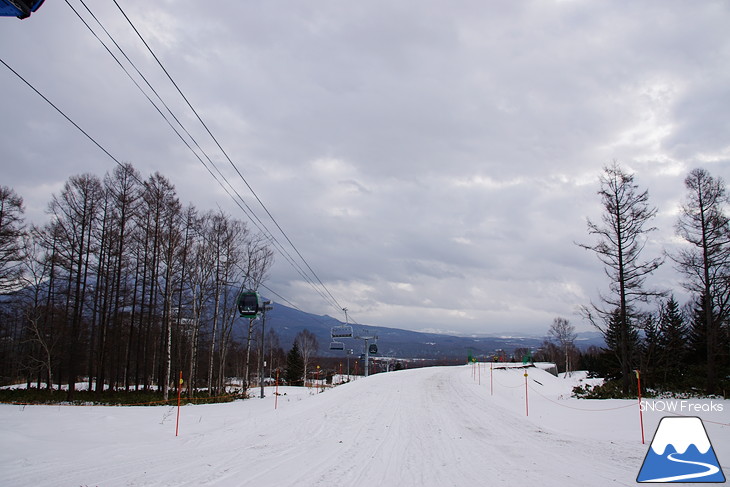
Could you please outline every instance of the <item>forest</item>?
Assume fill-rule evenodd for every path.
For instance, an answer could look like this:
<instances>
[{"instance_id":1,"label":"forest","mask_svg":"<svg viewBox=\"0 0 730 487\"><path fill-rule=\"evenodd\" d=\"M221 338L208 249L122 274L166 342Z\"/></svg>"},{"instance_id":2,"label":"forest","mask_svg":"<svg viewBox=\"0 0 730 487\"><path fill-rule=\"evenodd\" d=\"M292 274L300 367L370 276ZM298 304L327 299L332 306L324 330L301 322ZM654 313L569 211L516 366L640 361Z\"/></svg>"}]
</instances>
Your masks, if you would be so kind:
<instances>
[{"instance_id":1,"label":"forest","mask_svg":"<svg viewBox=\"0 0 730 487\"><path fill-rule=\"evenodd\" d=\"M88 381L89 391L151 389L160 384L164 398L182 370L190 397L199 386L212 395L224 388L226 377L246 377L257 369L254 321L239 319L235 301L242 289L258 290L273 261L273 253L263 237L221 211L203 211L181 204L171 181L156 172L144 180L131 164L121 164L102 178L89 174L70 176L59 193L53 195L47 207L48 221L44 226L25 225L22 196L9 187L0 187L0 381L5 384L22 380L33 386L60 389L62 384L71 384L66 395L73 401L77 381ZM234 335L234 323L238 328L239 340Z\"/></svg>"},{"instance_id":2,"label":"forest","mask_svg":"<svg viewBox=\"0 0 730 487\"><path fill-rule=\"evenodd\" d=\"M222 211L201 211L190 205L183 208L170 181L157 172L144 180L131 164L122 164L102 178L89 174L72 176L47 205L48 222L44 226L25 225L23 199L11 188L0 186L0 385L22 381L33 387L59 390L64 385L87 381L89 391L159 391L165 399L182 371L188 398L199 392L210 397L224 390L229 378L257 378L265 352L270 376L276 364L293 383L304 376L318 346L310 335L297 337L296 343L304 357L303 374L281 348L273 330L262 340L256 321L239 318L235 299L243 289L259 290L273 262L273 252L264 237ZM678 213L675 232L682 245L659 256L643 257L657 211L650 203L648 190L640 189L633 176L615 163L603 169L598 193L603 211L600 221L587 220L589 242L576 245L595 254L604 266L608 291L581 307L580 315L602 333L606 347L581 350L575 345L574 327L564 318L556 318L542 349L534 351L534 358L556 362L562 371L585 369L609 380L601 389L579 392L592 397L628 396L636 393L636 378L640 373L644 387L657 393L726 394L730 387L730 229L725 182L702 169L692 170L685 179L686 193ZM674 266L690 301L678 304L672 290L650 287L650 275L662 265ZM67 389L67 400L74 400L74 386Z\"/></svg>"}]
</instances>

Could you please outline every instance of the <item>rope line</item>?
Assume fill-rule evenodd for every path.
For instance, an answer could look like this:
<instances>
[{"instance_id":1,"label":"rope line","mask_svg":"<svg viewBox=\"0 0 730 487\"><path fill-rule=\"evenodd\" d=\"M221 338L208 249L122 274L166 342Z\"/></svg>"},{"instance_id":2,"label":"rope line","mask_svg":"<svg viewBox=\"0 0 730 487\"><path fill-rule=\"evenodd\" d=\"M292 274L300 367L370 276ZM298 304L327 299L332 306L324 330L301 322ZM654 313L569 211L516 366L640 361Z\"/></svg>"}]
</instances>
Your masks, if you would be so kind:
<instances>
[{"instance_id":1,"label":"rope line","mask_svg":"<svg viewBox=\"0 0 730 487\"><path fill-rule=\"evenodd\" d=\"M576 407L561 403L551 399L543 394L531 384L529 384L529 389L534 392L547 401L558 406L574 410L589 412L602 412L611 411L636 407L636 401L626 405L609 408L604 408L592 409ZM704 419L701 420L706 423L716 424L717 425L730 427L730 423L725 423ZM516 386L506 386L495 379L495 382L502 387L507 388L516 389L514 388L524 387L524 383ZM518 369L522 367L501 367L497 368L493 368L492 370L499 370ZM682 416L681 414L669 411L665 411L669 414L676 416ZM532 382L536 382L533 378Z\"/></svg>"},{"instance_id":2,"label":"rope line","mask_svg":"<svg viewBox=\"0 0 730 487\"><path fill-rule=\"evenodd\" d=\"M636 406L636 402L622 406L610 408L591 409L581 408L571 406L554 401L547 397L531 386L528 388L543 398L552 403L559 406L575 410L591 412L600 412L616 410L623 409Z\"/></svg>"},{"instance_id":3,"label":"rope line","mask_svg":"<svg viewBox=\"0 0 730 487\"><path fill-rule=\"evenodd\" d=\"M164 405L171 402L177 403L177 397L173 397L165 400L131 403L117 403L113 404L103 403L92 404L84 403L80 403L76 404L72 403L45 403L23 402L9 401L11 402L1 402L4 404L24 406L57 406L92 407L96 406L103 407L117 406L121 407L138 406ZM238 394L228 394L209 397L202 397L184 398L184 403L189 404L196 401L208 403L213 400L222 399L234 399L241 396ZM181 398L181 405L183 405L183 398Z\"/></svg>"}]
</instances>

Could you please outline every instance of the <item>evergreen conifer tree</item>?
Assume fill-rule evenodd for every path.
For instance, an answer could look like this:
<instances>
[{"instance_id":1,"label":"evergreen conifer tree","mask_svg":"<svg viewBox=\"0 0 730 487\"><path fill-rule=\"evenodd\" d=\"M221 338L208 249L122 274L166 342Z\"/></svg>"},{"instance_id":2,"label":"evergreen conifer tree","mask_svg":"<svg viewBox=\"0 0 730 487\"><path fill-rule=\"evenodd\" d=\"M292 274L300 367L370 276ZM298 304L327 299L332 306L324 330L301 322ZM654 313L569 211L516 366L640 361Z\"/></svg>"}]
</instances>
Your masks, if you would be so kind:
<instances>
[{"instance_id":1,"label":"evergreen conifer tree","mask_svg":"<svg viewBox=\"0 0 730 487\"><path fill-rule=\"evenodd\" d=\"M658 367L657 364L660 351L660 340L659 327L657 320L653 314L647 314L641 327L644 335L639 347L640 352L642 377L646 386L655 386L658 379L657 374Z\"/></svg>"},{"instance_id":2,"label":"evergreen conifer tree","mask_svg":"<svg viewBox=\"0 0 730 487\"><path fill-rule=\"evenodd\" d=\"M690 363L698 365L701 364L706 364L707 358L707 337L706 314L706 306L707 300L704 295L700 295L695 301L692 306L687 338L688 348L688 358Z\"/></svg>"},{"instance_id":3,"label":"evergreen conifer tree","mask_svg":"<svg viewBox=\"0 0 730 487\"><path fill-rule=\"evenodd\" d=\"M684 317L676 300L671 296L663 305L660 315L659 330L659 352L658 360L662 376L661 381L666 385L677 383L683 374L686 367L687 353L687 338L688 330Z\"/></svg>"},{"instance_id":4,"label":"evergreen conifer tree","mask_svg":"<svg viewBox=\"0 0 730 487\"><path fill-rule=\"evenodd\" d=\"M289 385L302 386L304 382L304 361L299 349L297 342L295 341L291 350L288 352L286 362L285 377Z\"/></svg>"},{"instance_id":5,"label":"evergreen conifer tree","mask_svg":"<svg viewBox=\"0 0 730 487\"><path fill-rule=\"evenodd\" d=\"M609 373L610 378L615 379L623 376L623 372L626 367L630 367L633 363L633 359L639 347L640 340L638 331L636 327L622 319L620 310L617 308L608 318L605 328L604 337L606 344L606 350L611 352L615 360L610 368ZM622 340L626 337L626 343ZM629 363L624 363L625 359ZM623 393L627 394L628 390Z\"/></svg>"}]
</instances>

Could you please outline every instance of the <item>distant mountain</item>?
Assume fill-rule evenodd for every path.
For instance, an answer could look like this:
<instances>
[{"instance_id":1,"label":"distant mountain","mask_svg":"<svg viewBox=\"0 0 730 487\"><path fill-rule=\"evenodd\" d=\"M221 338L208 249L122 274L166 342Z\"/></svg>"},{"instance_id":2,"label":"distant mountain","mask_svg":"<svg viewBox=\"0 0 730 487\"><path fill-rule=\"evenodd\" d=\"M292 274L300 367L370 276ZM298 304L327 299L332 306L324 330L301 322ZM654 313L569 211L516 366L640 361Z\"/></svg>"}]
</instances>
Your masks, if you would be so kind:
<instances>
[{"instance_id":1,"label":"distant mountain","mask_svg":"<svg viewBox=\"0 0 730 487\"><path fill-rule=\"evenodd\" d=\"M493 355L501 349L510 354L517 348L528 348L534 350L543 344L544 336L455 336L433 333L424 333L388 327L353 325L355 336L377 335L378 355L402 358L442 359L465 358L470 354L477 357ZM281 346L285 351L290 349L297 334L306 328L317 337L320 347L318 355L323 356L341 357L345 354L341 351L331 351L328 346L332 340L330 334L332 327L345 324L329 315L317 315L303 312L275 302L272 310L266 314L266 329L276 331L280 339ZM598 332L579 333L575 344L583 349L593 344L601 346L604 342ZM346 338L337 340L344 343L346 349L353 349L355 354L364 353L364 340Z\"/></svg>"}]
</instances>

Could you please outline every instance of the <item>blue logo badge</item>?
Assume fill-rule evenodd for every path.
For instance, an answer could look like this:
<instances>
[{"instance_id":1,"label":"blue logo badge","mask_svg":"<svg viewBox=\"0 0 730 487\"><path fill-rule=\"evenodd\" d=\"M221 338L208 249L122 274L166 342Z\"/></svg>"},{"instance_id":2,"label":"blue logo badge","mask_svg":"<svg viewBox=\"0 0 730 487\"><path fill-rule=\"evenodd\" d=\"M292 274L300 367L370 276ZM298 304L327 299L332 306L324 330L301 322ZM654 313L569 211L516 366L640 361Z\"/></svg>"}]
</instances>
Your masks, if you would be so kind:
<instances>
[{"instance_id":1,"label":"blue logo badge","mask_svg":"<svg viewBox=\"0 0 730 487\"><path fill-rule=\"evenodd\" d=\"M668 482L711 483L722 483L726 480L701 419L697 417L664 417L660 422L638 475L637 482L657 483Z\"/></svg>"}]
</instances>

